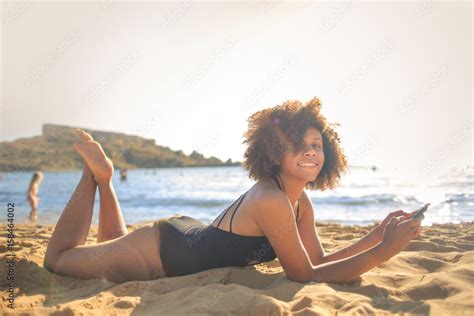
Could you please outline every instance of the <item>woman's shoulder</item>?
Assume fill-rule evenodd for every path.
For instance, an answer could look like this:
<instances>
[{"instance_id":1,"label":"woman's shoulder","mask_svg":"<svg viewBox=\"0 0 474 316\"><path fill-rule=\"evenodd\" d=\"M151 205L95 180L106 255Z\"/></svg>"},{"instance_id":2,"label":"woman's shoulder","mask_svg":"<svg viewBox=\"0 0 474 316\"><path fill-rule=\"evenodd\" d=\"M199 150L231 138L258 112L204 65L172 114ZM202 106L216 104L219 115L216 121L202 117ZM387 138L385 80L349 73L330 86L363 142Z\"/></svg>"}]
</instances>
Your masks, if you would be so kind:
<instances>
[{"instance_id":1,"label":"woman's shoulder","mask_svg":"<svg viewBox=\"0 0 474 316\"><path fill-rule=\"evenodd\" d=\"M275 182L267 181L263 180L259 180L254 186L251 190L253 203L257 210L265 212L265 210L271 209L277 206L288 205L288 200L286 194L276 186Z\"/></svg>"},{"instance_id":2,"label":"woman's shoulder","mask_svg":"<svg viewBox=\"0 0 474 316\"><path fill-rule=\"evenodd\" d=\"M252 195L256 200L260 201L264 201L270 198L270 199L276 196L277 195L283 195L284 197L284 192L279 189L276 185L275 183L270 180L263 179L258 181L257 181L250 191L251 191Z\"/></svg>"}]
</instances>

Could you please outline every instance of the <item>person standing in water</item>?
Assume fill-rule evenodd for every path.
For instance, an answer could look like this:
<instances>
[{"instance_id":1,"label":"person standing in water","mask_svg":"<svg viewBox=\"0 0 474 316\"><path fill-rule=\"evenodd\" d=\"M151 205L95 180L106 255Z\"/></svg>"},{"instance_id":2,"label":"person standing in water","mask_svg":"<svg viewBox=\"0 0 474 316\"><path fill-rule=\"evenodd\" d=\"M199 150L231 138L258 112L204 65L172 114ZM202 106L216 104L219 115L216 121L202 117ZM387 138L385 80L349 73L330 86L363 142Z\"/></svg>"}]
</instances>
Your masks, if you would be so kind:
<instances>
[{"instance_id":1,"label":"person standing in water","mask_svg":"<svg viewBox=\"0 0 474 316\"><path fill-rule=\"evenodd\" d=\"M31 211L29 217L30 220L37 220L38 216L37 217L37 212L40 198L38 193L40 184L41 184L43 178L43 174L38 171L34 173L29 185L27 196L27 200L29 201L31 207Z\"/></svg>"},{"instance_id":2,"label":"person standing in water","mask_svg":"<svg viewBox=\"0 0 474 316\"><path fill-rule=\"evenodd\" d=\"M120 171L120 180L123 181L127 180L128 172L127 168L122 168Z\"/></svg>"}]
</instances>

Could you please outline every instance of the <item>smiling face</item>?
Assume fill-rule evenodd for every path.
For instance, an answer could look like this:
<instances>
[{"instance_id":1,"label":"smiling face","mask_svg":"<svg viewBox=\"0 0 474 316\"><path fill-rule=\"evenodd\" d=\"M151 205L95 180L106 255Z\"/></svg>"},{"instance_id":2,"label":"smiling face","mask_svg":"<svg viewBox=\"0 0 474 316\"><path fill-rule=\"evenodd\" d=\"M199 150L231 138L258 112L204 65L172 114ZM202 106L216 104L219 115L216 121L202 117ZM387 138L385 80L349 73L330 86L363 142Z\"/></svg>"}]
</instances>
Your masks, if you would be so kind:
<instances>
[{"instance_id":1,"label":"smiling face","mask_svg":"<svg viewBox=\"0 0 474 316\"><path fill-rule=\"evenodd\" d=\"M294 152L294 149L290 149L289 152L285 153L280 163L281 167L280 172L286 176L300 179L305 182L314 181L317 177L323 167L325 158L323 148L323 141L321 133L318 129L312 127L307 129L303 140L304 144L301 152Z\"/></svg>"}]
</instances>

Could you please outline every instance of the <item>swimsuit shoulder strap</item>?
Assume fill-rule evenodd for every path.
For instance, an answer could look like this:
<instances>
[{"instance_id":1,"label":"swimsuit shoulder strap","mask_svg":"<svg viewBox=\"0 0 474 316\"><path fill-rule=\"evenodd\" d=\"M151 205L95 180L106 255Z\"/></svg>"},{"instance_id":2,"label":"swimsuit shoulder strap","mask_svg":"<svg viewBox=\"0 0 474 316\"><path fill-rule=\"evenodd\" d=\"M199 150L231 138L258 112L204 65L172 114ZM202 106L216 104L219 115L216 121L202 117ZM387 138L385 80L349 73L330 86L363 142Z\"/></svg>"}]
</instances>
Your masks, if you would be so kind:
<instances>
[{"instance_id":1,"label":"swimsuit shoulder strap","mask_svg":"<svg viewBox=\"0 0 474 316\"><path fill-rule=\"evenodd\" d=\"M279 190L282 190L282 188L280 184L275 177L272 177L272 179L276 182L277 186L281 189Z\"/></svg>"},{"instance_id":2,"label":"swimsuit shoulder strap","mask_svg":"<svg viewBox=\"0 0 474 316\"><path fill-rule=\"evenodd\" d=\"M236 208L235 208L231 217L230 224L230 232L232 232L232 224L233 218L238 208L243 200L245 196L248 191L243 194L226 209L225 208L224 214L219 221L217 227L218 228L221 222L225 216L225 214L238 200L239 202ZM296 221L298 221L299 211L299 200L298 202L296 218ZM282 190L282 188L279 183L275 178L273 178L277 184L280 189Z\"/></svg>"},{"instance_id":3,"label":"swimsuit shoulder strap","mask_svg":"<svg viewBox=\"0 0 474 316\"><path fill-rule=\"evenodd\" d=\"M225 216L225 215L230 208L242 197L245 193L244 193L222 212L220 216L221 216L221 217L217 225L217 229L218 228L221 222Z\"/></svg>"},{"instance_id":4,"label":"swimsuit shoulder strap","mask_svg":"<svg viewBox=\"0 0 474 316\"><path fill-rule=\"evenodd\" d=\"M299 212L299 207L300 201L298 200L297 212L296 217L296 222L298 222Z\"/></svg>"},{"instance_id":5,"label":"swimsuit shoulder strap","mask_svg":"<svg viewBox=\"0 0 474 316\"><path fill-rule=\"evenodd\" d=\"M233 213L231 217L230 224L230 232L232 232L232 221L235 214L238 208L243 200L245 196L248 191L246 192L242 195L242 197L239 202L236 208L235 208Z\"/></svg>"}]
</instances>

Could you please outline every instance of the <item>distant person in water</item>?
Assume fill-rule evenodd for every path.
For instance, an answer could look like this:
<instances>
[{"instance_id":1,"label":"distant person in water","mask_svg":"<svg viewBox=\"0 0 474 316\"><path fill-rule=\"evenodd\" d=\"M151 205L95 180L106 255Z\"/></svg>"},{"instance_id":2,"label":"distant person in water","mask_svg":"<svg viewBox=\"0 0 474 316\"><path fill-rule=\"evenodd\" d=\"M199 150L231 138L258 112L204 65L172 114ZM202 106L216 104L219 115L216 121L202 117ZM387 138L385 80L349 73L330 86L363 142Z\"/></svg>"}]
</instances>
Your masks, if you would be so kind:
<instances>
[{"instance_id":1,"label":"distant person in water","mask_svg":"<svg viewBox=\"0 0 474 316\"><path fill-rule=\"evenodd\" d=\"M123 181L127 180L128 173L127 168L122 168L120 171L120 180Z\"/></svg>"},{"instance_id":2,"label":"distant person in water","mask_svg":"<svg viewBox=\"0 0 474 316\"><path fill-rule=\"evenodd\" d=\"M30 220L37 220L38 216L37 217L37 212L40 198L38 193L40 184L41 184L43 178L43 174L38 171L34 173L29 185L27 196L27 200L29 201L31 207L31 211L29 217Z\"/></svg>"},{"instance_id":3,"label":"distant person in water","mask_svg":"<svg viewBox=\"0 0 474 316\"><path fill-rule=\"evenodd\" d=\"M363 273L385 262L408 246L411 239L420 235L421 218L411 218L413 214L400 210L389 213L383 221L355 243L327 254L317 234L315 221L321 214L321 208L315 208L305 189L322 191L336 188L341 175L348 167L338 134L320 112L321 104L317 97L304 104L298 101L288 101L280 105L260 110L249 117L249 126L244 135L246 146L244 166L256 182L208 224L188 216L176 215L160 219L128 232L112 182L113 164L103 151L102 146L83 130L78 130L78 141L73 145L84 160L82 177L59 219L46 249L43 267L59 275L87 279L100 278L118 282L180 276L220 267L242 267L278 259L288 279L298 282L350 282ZM96 244L86 244L92 218L97 187L100 195L99 222ZM185 190L163 176L164 185L173 185L181 198L187 198Z\"/></svg>"}]
</instances>

